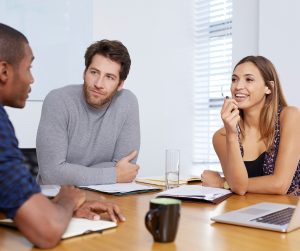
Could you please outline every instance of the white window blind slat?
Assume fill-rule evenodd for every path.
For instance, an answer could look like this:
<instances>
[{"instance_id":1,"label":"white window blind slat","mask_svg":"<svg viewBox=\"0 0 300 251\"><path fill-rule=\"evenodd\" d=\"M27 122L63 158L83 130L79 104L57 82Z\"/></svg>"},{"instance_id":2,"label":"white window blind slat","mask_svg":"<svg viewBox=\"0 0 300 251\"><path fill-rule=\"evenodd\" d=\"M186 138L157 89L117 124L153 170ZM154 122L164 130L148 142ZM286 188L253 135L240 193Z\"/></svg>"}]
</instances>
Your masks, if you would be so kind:
<instances>
[{"instance_id":1,"label":"white window blind slat","mask_svg":"<svg viewBox=\"0 0 300 251\"><path fill-rule=\"evenodd\" d=\"M220 116L220 110L223 103L222 92L228 93L231 81L232 43L232 0L195 0L194 3L194 126L194 146L193 161L195 165L201 165L211 169L220 169L219 162L212 145L212 138L215 131L222 127L222 122Z\"/></svg>"}]
</instances>

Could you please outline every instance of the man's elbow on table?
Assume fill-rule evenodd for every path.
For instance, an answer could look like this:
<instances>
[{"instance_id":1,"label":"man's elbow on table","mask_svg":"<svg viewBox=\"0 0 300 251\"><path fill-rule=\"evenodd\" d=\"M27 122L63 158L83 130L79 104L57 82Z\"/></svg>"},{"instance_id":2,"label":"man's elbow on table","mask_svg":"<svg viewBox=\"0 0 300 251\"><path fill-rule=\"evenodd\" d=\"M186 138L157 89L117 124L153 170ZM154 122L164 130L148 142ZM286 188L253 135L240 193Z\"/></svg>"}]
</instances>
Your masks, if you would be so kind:
<instances>
[{"instance_id":1,"label":"man's elbow on table","mask_svg":"<svg viewBox=\"0 0 300 251\"><path fill-rule=\"evenodd\" d=\"M51 221L51 217L47 217L49 218L42 221L41 221L39 226L27 226L24 223L20 222L17 223L19 229L26 238L35 245L39 248L45 249L54 247L58 244L64 231L64 230L61 226L61 224L55 223L52 219Z\"/></svg>"}]
</instances>

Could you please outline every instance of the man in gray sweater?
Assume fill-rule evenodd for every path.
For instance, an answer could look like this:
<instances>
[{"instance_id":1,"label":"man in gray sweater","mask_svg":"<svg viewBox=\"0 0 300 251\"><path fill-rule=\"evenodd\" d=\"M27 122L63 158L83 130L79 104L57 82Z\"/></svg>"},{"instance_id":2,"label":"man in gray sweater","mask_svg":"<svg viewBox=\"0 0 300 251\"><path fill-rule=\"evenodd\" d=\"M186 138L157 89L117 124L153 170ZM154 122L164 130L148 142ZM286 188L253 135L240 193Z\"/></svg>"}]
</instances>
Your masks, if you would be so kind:
<instances>
[{"instance_id":1,"label":"man in gray sweater","mask_svg":"<svg viewBox=\"0 0 300 251\"><path fill-rule=\"evenodd\" d=\"M40 184L64 184L83 185L102 184L133 181L137 174L139 167L136 163L137 156L140 145L140 133L138 103L134 94L128 90L123 90L124 82L129 72L131 62L129 54L125 46L118 41L101 40L89 46L85 54L84 84L67 86L50 92L45 99L43 104L42 113L37 135L37 153L39 168L38 180Z\"/></svg>"}]
</instances>

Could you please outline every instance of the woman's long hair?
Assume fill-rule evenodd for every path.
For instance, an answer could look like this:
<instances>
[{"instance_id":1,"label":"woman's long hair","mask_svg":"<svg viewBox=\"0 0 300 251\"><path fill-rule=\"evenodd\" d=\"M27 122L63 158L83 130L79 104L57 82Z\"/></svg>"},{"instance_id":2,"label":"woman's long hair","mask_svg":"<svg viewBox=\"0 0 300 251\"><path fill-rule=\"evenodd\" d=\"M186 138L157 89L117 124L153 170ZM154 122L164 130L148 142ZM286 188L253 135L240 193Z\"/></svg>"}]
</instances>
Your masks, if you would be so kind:
<instances>
[{"instance_id":1,"label":"woman's long hair","mask_svg":"<svg viewBox=\"0 0 300 251\"><path fill-rule=\"evenodd\" d=\"M287 106L287 103L283 93L278 75L274 66L271 61L266 58L262 56L247 56L238 62L234 69L235 70L238 65L248 62L252 62L256 66L260 72L264 80L265 84L271 91L271 93L266 95L265 103L260 115L260 130L261 138L264 142L268 151L270 151L272 148L275 135L275 124L277 119L279 106L283 107ZM244 115L242 109L240 112L241 119L243 120ZM242 125L241 130L242 135L244 138L244 129Z\"/></svg>"}]
</instances>

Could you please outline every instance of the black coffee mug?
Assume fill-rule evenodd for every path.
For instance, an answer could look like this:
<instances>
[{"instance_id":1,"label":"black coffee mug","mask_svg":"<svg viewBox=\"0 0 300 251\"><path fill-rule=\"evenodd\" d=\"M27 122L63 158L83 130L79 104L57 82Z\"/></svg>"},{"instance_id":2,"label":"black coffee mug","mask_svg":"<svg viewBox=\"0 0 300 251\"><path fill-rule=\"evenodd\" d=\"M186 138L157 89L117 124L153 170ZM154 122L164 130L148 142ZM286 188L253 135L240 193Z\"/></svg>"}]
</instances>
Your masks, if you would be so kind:
<instances>
[{"instance_id":1,"label":"black coffee mug","mask_svg":"<svg viewBox=\"0 0 300 251\"><path fill-rule=\"evenodd\" d=\"M145 217L145 223L146 227L153 237L155 241L160 242L171 242L175 240L176 235L179 222L180 214L180 209L181 201L175 199L167 198L155 198L150 201L150 209L147 213Z\"/></svg>"}]
</instances>

